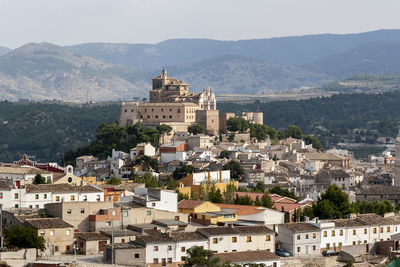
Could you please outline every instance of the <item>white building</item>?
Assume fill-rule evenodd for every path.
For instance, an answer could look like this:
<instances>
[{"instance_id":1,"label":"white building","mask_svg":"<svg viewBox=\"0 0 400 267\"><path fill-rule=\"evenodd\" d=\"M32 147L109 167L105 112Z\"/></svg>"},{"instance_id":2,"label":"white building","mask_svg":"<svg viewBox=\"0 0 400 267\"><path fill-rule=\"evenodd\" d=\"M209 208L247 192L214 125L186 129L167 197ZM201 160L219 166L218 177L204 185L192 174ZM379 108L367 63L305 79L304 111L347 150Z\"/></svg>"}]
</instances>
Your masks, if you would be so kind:
<instances>
[{"instance_id":1,"label":"white building","mask_svg":"<svg viewBox=\"0 0 400 267\"><path fill-rule=\"evenodd\" d=\"M221 171L201 172L197 173L193 173L193 185L199 185L205 183L211 182L222 183L227 183L231 182L230 171L231 170L223 170Z\"/></svg>"},{"instance_id":2,"label":"white building","mask_svg":"<svg viewBox=\"0 0 400 267\"><path fill-rule=\"evenodd\" d=\"M177 194L173 191L169 190L164 190L152 188L144 188L136 187L134 190L133 201L141 204L146 207L161 210L173 212L178 212L178 198Z\"/></svg>"},{"instance_id":3,"label":"white building","mask_svg":"<svg viewBox=\"0 0 400 267\"><path fill-rule=\"evenodd\" d=\"M44 170L29 166L0 166L0 180L4 180L8 183L17 187L26 184L31 184L33 181L35 176L38 174L42 175L48 182L53 182L53 173Z\"/></svg>"},{"instance_id":4,"label":"white building","mask_svg":"<svg viewBox=\"0 0 400 267\"><path fill-rule=\"evenodd\" d=\"M73 186L65 184L41 184L37 185L29 184L24 187L18 188L11 186L8 187L0 186L0 202L3 206L3 209L22 208L40 209L43 208L45 204L66 201L64 202L75 201L86 201L91 202L104 201L104 190L93 185L85 186Z\"/></svg>"},{"instance_id":5,"label":"white building","mask_svg":"<svg viewBox=\"0 0 400 267\"><path fill-rule=\"evenodd\" d=\"M278 226L278 234L277 239L280 243L281 248L286 250L293 256L314 255L320 253L321 238L320 233L320 229L316 226L306 222L298 222L296 223L292 223L282 224Z\"/></svg>"}]
</instances>

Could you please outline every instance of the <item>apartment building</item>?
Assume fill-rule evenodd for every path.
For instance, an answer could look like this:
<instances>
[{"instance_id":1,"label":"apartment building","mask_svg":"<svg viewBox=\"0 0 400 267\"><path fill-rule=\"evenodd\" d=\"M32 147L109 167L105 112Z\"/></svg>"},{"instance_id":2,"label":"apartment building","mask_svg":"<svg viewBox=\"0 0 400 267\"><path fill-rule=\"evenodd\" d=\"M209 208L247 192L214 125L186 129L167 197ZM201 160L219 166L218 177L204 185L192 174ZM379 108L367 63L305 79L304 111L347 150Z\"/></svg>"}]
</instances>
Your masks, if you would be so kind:
<instances>
[{"instance_id":1,"label":"apartment building","mask_svg":"<svg viewBox=\"0 0 400 267\"><path fill-rule=\"evenodd\" d=\"M320 253L321 236L320 235L320 228L314 225L307 222L299 222L297 223L289 223L283 224L278 226L278 234L277 239L280 243L280 247L288 251L292 256L314 255Z\"/></svg>"},{"instance_id":2,"label":"apartment building","mask_svg":"<svg viewBox=\"0 0 400 267\"><path fill-rule=\"evenodd\" d=\"M14 186L11 186L1 181L0 186L0 204L2 204L4 209L19 208L42 209L47 203L65 202L84 201L93 202L104 201L104 193L102 189L94 185L84 186L74 186L67 184L40 184L36 185L32 184L28 184L19 188Z\"/></svg>"}]
</instances>

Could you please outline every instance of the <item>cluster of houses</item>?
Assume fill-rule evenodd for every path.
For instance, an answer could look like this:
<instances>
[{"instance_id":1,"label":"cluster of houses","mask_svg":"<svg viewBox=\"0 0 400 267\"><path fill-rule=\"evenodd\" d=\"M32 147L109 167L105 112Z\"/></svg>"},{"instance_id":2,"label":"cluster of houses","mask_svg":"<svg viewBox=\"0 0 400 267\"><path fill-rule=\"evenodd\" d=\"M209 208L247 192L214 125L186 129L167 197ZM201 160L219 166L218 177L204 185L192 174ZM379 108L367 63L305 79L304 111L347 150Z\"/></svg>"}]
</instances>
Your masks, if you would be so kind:
<instances>
[{"instance_id":1,"label":"cluster of houses","mask_svg":"<svg viewBox=\"0 0 400 267\"><path fill-rule=\"evenodd\" d=\"M382 183L376 183L372 176L386 177L391 185L395 180L394 161L373 161L366 163L356 161L348 151L332 149L321 153L298 139L288 138L273 146L269 140L263 142L254 142L248 133L237 134L234 141L220 141L215 136L201 135L176 134L162 138L164 142L157 149L149 143L141 143L127 153L113 150L108 159L100 160L90 155L77 157L75 166L61 167L53 163L38 163L25 157L11 164L0 162L0 204L2 208L2 224L5 229L17 225L33 227L46 243L42 255L72 254L103 255L104 262L136 266L177 266L183 263L189 249L194 246L200 246L215 253L220 260L244 265L250 262L263 264L267 266L280 266L282 259L274 253L278 247L297 257L321 255L323 250L347 251L351 254L378 253L384 245L396 251L400 234L400 218L393 213L382 216L374 214L353 214L347 219L324 220L315 219L298 222L295 213L313 204L329 185L335 184L349 195L351 201L388 199L397 204L397 187L393 186L382 191ZM215 203L205 200L194 199L204 187L210 183L223 193L229 185L251 189L262 183L268 189L278 185L295 193L299 200L276 194L269 194L274 208L226 203ZM143 184L133 183L132 178L149 173L163 183L167 182L175 170L188 164L195 170L177 181L176 189L146 188ZM224 170L223 166L232 160L238 162L245 172L237 179L232 179L230 170ZM247 197L255 202L263 197L264 193L239 190L234 193L235 197ZM143 156L159 161L158 169L145 162L136 160ZM117 186L106 182L114 176L123 182ZM34 184L35 178L39 175L44 178L45 184ZM178 201L178 192L190 198Z\"/></svg>"}]
</instances>

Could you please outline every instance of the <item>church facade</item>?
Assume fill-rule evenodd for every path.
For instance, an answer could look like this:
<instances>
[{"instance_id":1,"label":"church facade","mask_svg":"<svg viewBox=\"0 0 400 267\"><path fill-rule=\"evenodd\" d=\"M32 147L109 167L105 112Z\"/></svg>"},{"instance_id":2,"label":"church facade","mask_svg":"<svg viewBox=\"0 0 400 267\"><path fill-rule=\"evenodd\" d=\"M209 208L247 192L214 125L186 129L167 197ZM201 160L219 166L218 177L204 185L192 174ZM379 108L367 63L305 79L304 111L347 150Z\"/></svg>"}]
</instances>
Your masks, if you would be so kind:
<instances>
[{"instance_id":1,"label":"church facade","mask_svg":"<svg viewBox=\"0 0 400 267\"><path fill-rule=\"evenodd\" d=\"M146 125L154 125L167 124L174 128L175 131L187 131L187 127L195 123L203 125L209 134L218 134L219 130L218 111L216 108L216 99L211 87L200 93L193 93L189 92L189 84L179 80L167 76L167 72L163 69L161 75L152 79L152 89L150 92L148 102L123 102L121 108L121 113L119 123L122 126L133 124L139 122Z\"/></svg>"}]
</instances>

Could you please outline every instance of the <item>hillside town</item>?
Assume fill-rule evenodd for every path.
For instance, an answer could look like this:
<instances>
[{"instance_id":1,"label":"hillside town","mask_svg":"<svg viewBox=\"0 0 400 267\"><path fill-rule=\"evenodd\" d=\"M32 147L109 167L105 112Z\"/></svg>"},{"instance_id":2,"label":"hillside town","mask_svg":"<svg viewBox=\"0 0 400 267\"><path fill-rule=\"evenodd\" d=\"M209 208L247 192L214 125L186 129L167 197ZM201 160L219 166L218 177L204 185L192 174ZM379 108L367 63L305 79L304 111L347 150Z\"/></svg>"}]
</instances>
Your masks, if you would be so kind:
<instances>
[{"instance_id":1,"label":"hillside town","mask_svg":"<svg viewBox=\"0 0 400 267\"><path fill-rule=\"evenodd\" d=\"M379 156L370 156L368 162L358 161L348 150L332 149L322 151L317 142L304 139L296 126L288 127L285 138L275 139L263 123L263 113L256 110L239 114L220 112L212 87L196 94L189 91L189 84L168 76L164 69L161 74L153 79L148 101L122 103L119 125L163 130L156 146L150 141L138 143L128 151L113 150L105 159L88 154L76 157L74 164L63 166L59 163L36 161L26 155L18 161L0 163L1 246L1 260L12 266L24 266L32 262L51 263L55 266L79 266L85 262L126 266L179 266L209 250L220 264L270 266L342 266L347 263L383 264L399 253L400 227L400 193L400 130L394 146L390 147ZM34 245L17 238L25 229L32 229L35 240Z\"/></svg>"}]
</instances>

